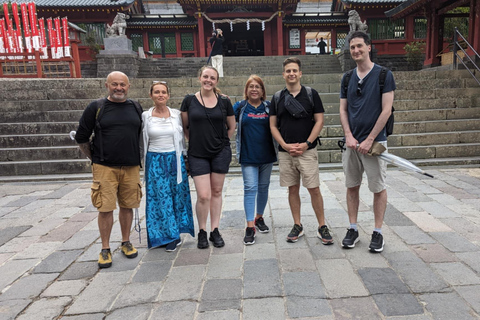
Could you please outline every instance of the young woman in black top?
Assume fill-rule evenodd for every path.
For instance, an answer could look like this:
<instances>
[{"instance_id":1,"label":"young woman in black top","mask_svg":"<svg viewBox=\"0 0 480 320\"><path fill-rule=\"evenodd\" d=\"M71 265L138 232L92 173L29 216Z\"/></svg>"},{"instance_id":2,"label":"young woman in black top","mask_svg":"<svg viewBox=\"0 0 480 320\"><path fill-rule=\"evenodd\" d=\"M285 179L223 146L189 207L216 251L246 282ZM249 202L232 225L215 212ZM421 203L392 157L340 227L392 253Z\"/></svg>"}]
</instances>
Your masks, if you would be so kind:
<instances>
[{"instance_id":1,"label":"young woman in black top","mask_svg":"<svg viewBox=\"0 0 480 320\"><path fill-rule=\"evenodd\" d=\"M230 139L235 129L235 120L233 108L229 98L221 94L216 87L219 77L217 70L210 66L205 66L200 69L199 78L201 89L193 95L187 95L183 101L181 107L185 137L189 142L188 154L190 173L193 178L197 193L196 212L199 226L198 241L197 247L201 249L208 248L209 244L206 231L206 223L210 211L211 230L209 239L215 247L224 247L224 242L218 229L222 205L222 192L225 176L229 169L231 158Z\"/></svg>"}]
</instances>

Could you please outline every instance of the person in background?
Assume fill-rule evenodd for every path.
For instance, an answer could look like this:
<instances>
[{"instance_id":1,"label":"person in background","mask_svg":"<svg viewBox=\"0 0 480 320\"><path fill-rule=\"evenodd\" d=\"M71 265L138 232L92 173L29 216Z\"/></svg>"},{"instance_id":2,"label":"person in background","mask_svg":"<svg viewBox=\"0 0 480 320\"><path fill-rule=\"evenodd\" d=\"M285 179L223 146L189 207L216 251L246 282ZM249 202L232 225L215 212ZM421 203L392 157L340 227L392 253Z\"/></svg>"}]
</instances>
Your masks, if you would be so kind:
<instances>
[{"instance_id":1,"label":"person in background","mask_svg":"<svg viewBox=\"0 0 480 320\"><path fill-rule=\"evenodd\" d=\"M210 43L212 47L212 50L210 55L212 62L212 67L214 67L217 71L219 75L219 77L223 77L224 76L223 69L223 44L225 40L223 36L223 32L221 29L217 29L213 31L212 36L209 40Z\"/></svg>"},{"instance_id":2,"label":"person in background","mask_svg":"<svg viewBox=\"0 0 480 320\"><path fill-rule=\"evenodd\" d=\"M230 146L230 139L235 130L235 119L232 105L228 97L221 94L217 86L219 78L218 70L210 66L204 66L199 71L200 90L194 94L186 96L182 102L181 109L185 136L189 142L188 154L190 173L194 181L197 194L196 211L199 227L197 247L201 249L209 248L209 239L215 247L223 247L225 243L218 229L220 220L222 205L222 192L226 173L228 172L232 154ZM206 224L210 211L211 236L207 239Z\"/></svg>"},{"instance_id":3,"label":"person in background","mask_svg":"<svg viewBox=\"0 0 480 320\"><path fill-rule=\"evenodd\" d=\"M251 75L247 81L244 90L244 100L236 102L233 107L237 124L236 148L237 156L241 167L244 183L244 206L247 223L244 240L245 245L255 244L255 227L262 233L268 233L269 229L264 220L263 215L267 203L270 179L273 163L277 160L276 155L276 150L269 126L269 112L270 102L266 100L266 92L264 83L260 77L256 75Z\"/></svg>"},{"instance_id":4,"label":"person in background","mask_svg":"<svg viewBox=\"0 0 480 320\"><path fill-rule=\"evenodd\" d=\"M144 151L146 202L146 220L148 243L149 248L166 245L166 251L175 251L181 243L180 233L187 233L194 237L194 227L190 191L184 153L186 153L182 122L180 111L167 106L170 95L170 90L166 82L154 82L150 88L150 97L155 105L142 114Z\"/></svg>"},{"instance_id":5,"label":"person in background","mask_svg":"<svg viewBox=\"0 0 480 320\"><path fill-rule=\"evenodd\" d=\"M326 53L326 49L327 45L322 36L320 39L320 40L317 45L319 49L319 53L321 54L325 54Z\"/></svg>"}]
</instances>

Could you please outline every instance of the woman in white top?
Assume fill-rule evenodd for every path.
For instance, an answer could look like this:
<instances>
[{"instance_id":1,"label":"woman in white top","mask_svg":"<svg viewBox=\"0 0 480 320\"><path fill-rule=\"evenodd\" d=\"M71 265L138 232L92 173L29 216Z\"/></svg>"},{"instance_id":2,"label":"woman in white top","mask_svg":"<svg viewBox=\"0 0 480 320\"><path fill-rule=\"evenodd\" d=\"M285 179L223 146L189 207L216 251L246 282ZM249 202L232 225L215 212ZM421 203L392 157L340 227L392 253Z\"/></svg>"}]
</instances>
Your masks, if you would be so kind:
<instances>
[{"instance_id":1,"label":"woman in white top","mask_svg":"<svg viewBox=\"0 0 480 320\"><path fill-rule=\"evenodd\" d=\"M145 176L146 196L146 223L149 248L166 245L166 251L174 251L181 242L180 233L188 233L194 236L194 228L191 199L187 172L184 159L185 145L181 115L179 110L168 108L167 103L170 97L170 90L165 82L154 82L150 89L150 96L155 106L142 113L143 128Z\"/></svg>"}]
</instances>

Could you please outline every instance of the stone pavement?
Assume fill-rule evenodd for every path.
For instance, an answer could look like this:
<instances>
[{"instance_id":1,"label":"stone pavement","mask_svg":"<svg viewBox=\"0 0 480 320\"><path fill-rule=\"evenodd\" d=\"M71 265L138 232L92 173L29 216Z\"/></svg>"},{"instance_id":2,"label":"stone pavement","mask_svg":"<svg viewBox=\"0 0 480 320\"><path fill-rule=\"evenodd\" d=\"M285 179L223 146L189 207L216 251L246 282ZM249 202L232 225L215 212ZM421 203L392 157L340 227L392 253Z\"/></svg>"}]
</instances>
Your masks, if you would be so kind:
<instances>
[{"instance_id":1,"label":"stone pavement","mask_svg":"<svg viewBox=\"0 0 480 320\"><path fill-rule=\"evenodd\" d=\"M270 197L265 216L271 232L267 234L258 234L254 246L244 246L242 242L245 224L243 209L243 185L241 176L229 175L225 181L223 212L220 228L227 245L222 248L197 249L195 239L185 235L181 249L169 254L164 248L147 250L143 216L144 202L141 209L142 231L140 244L135 232L131 240L140 249L137 259L127 259L116 250L113 255L113 267L99 271L96 260L101 247L97 228L96 213L89 200L90 182L3 183L0 187L0 319L170 319L216 319L409 319L480 319L480 168L446 168L429 168L435 179L393 169L388 170L388 206L383 231L386 243L384 253L374 255L367 250L373 226L372 197L366 186L362 187L359 220L361 242L353 249L347 251L339 246L348 226L342 171L322 171L321 176L327 222L334 233L335 245L323 246L316 236L317 223L306 190L302 188L302 215L306 236L294 244L285 242L285 238L292 225L286 189L279 187L278 174L272 176ZM119 225L116 221L112 236L112 249L118 248L120 237Z\"/></svg>"}]
</instances>

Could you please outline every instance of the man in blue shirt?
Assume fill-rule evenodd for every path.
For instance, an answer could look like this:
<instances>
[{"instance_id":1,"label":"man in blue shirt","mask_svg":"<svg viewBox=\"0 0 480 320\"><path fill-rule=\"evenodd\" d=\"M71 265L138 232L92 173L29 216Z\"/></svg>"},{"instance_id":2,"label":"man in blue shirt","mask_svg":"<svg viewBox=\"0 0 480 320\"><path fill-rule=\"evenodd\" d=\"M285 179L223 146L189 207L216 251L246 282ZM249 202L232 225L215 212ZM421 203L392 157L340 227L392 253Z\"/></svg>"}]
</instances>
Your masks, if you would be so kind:
<instances>
[{"instance_id":1,"label":"man in blue shirt","mask_svg":"<svg viewBox=\"0 0 480 320\"><path fill-rule=\"evenodd\" d=\"M378 142L387 147L385 125L391 113L394 96L395 82L392 74L389 70L386 75L384 86L382 92L380 87L379 78L382 67L373 63L370 58L371 42L367 33L356 31L349 38L350 53L357 66L353 71L348 86L341 86L340 103L340 119L345 134L346 150L342 155L342 160L345 176L345 181L347 189L347 204L350 226L342 243L344 248L353 248L359 240L357 224L357 219L359 204L359 193L363 172L367 174L369 190L374 194L373 207L375 222L375 226L369 248L371 252L383 252L384 242L381 229L387 203L387 195L385 181L387 164L377 157L367 155L374 141ZM345 87L349 89L345 93Z\"/></svg>"}]
</instances>

